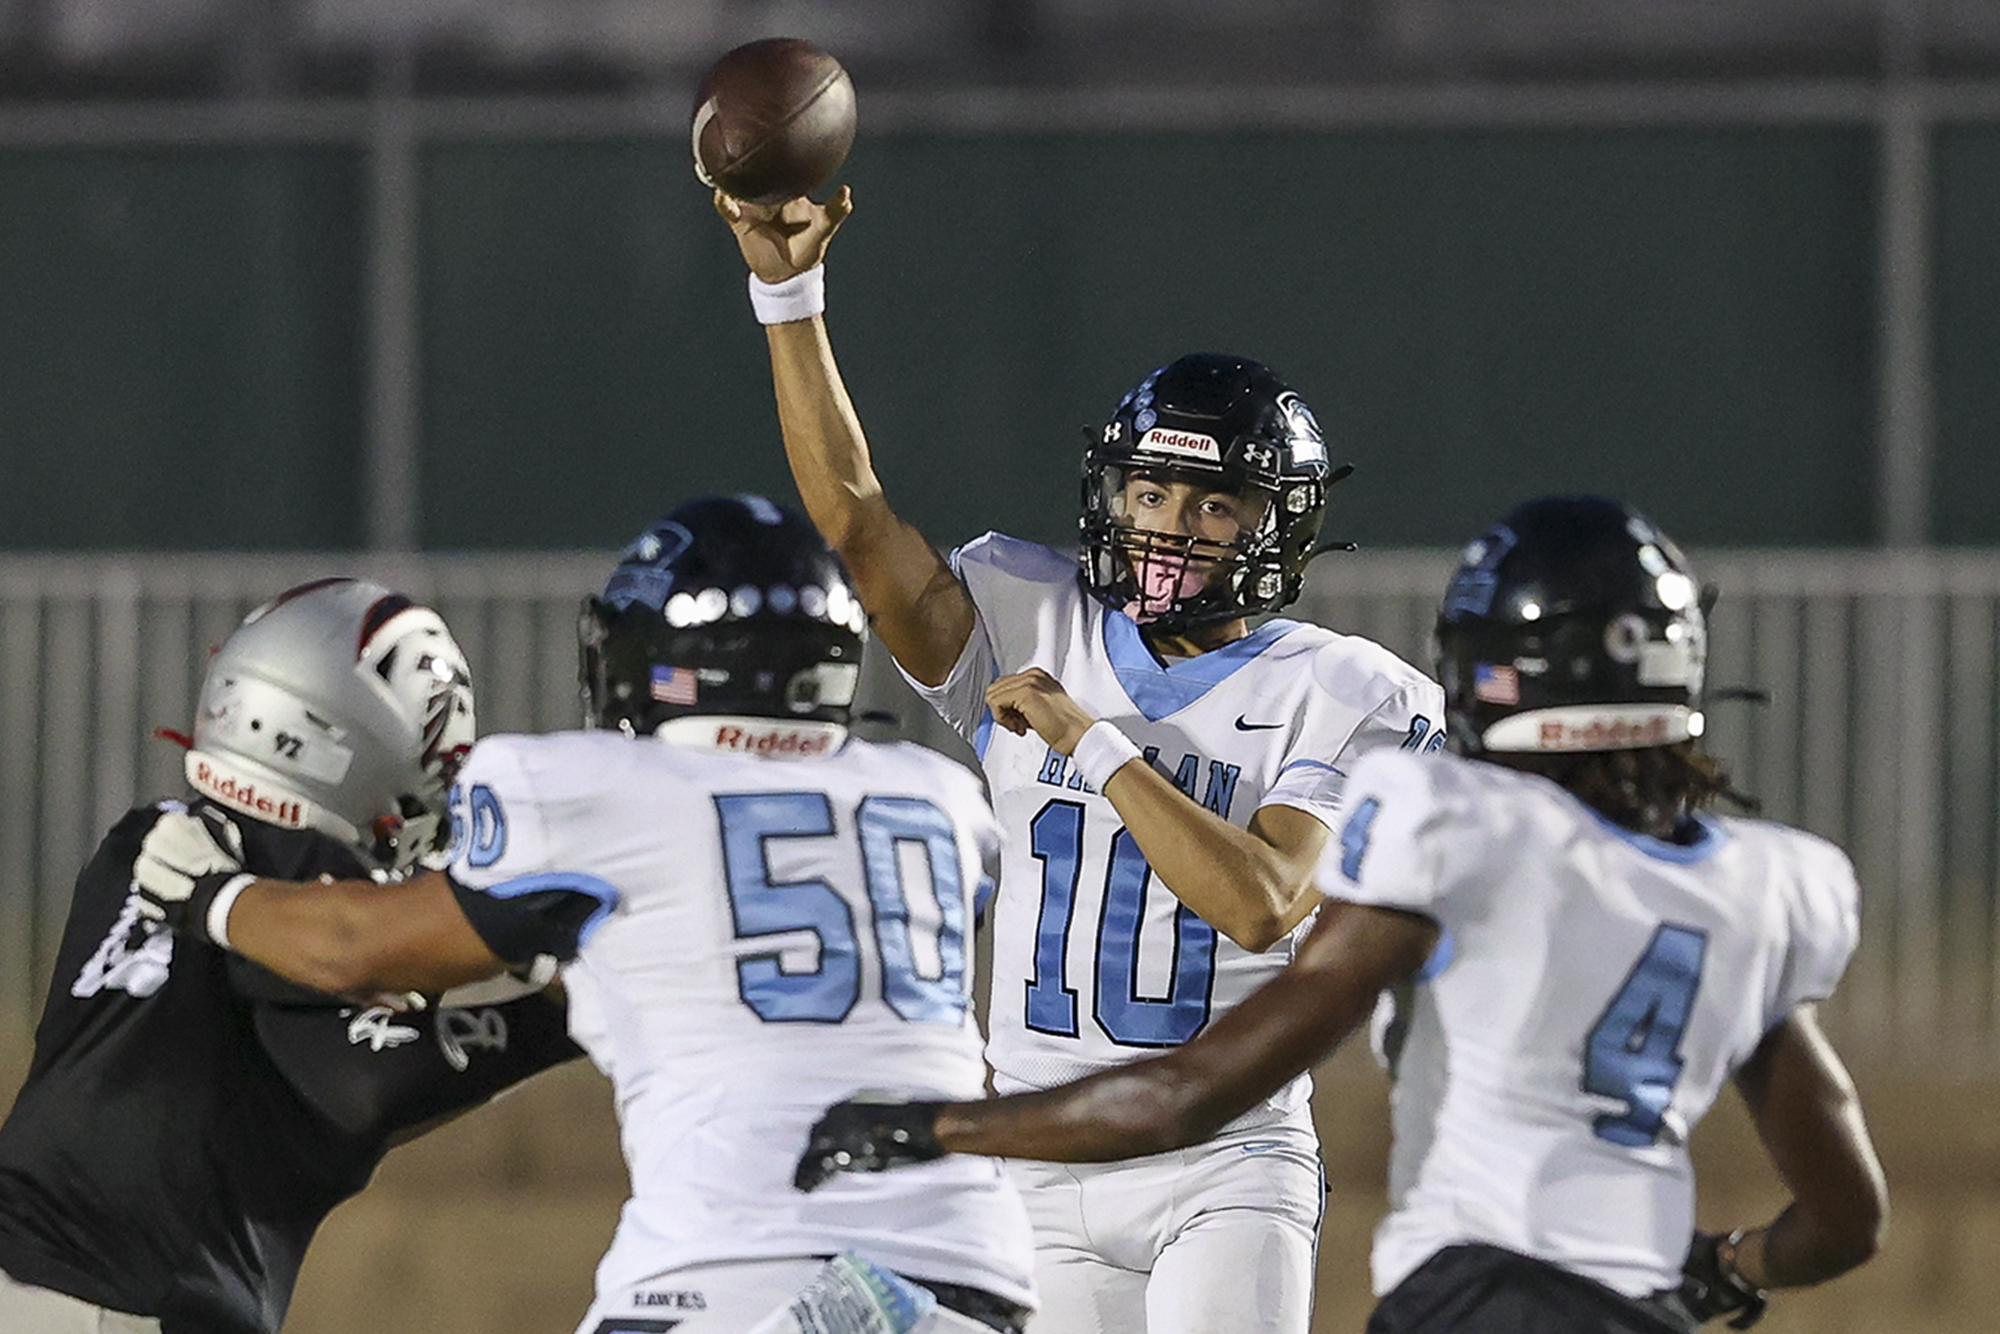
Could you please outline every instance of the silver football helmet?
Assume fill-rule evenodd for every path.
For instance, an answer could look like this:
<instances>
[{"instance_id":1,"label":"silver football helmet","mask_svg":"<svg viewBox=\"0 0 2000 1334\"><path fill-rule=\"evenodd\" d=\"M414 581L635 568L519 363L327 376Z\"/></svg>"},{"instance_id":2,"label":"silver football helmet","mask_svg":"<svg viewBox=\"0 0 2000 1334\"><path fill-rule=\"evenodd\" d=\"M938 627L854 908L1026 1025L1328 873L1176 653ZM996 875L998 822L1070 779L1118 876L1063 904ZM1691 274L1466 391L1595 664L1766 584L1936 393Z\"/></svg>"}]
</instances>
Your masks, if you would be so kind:
<instances>
[{"instance_id":1,"label":"silver football helmet","mask_svg":"<svg viewBox=\"0 0 2000 1334\"><path fill-rule=\"evenodd\" d=\"M376 583L335 577L296 587L253 611L213 656L201 689L185 776L196 792L245 815L284 828L318 830L352 849L374 868L398 873L445 846L449 832L448 789L474 738L474 701L467 662L438 613Z\"/></svg>"}]
</instances>

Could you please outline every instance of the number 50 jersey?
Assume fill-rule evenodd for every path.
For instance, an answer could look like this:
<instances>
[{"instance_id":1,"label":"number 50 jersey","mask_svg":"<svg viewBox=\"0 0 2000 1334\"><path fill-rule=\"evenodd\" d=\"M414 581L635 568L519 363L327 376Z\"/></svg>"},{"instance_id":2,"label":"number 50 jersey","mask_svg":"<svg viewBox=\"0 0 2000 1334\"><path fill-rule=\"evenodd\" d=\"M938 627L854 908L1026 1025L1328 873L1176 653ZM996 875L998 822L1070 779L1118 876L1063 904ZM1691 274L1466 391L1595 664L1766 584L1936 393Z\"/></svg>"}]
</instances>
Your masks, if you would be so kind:
<instances>
[{"instance_id":1,"label":"number 50 jersey","mask_svg":"<svg viewBox=\"0 0 2000 1334\"><path fill-rule=\"evenodd\" d=\"M1770 821L1701 817L1688 843L1659 841L1613 824L1555 782L1496 765L1443 756L1419 765L1392 754L1364 761L1352 777L1345 826L1320 863L1318 884L1331 897L1425 914L1441 926L1440 942L1386 1035L1396 1074L1390 1215L1378 1228L1374 1253L1375 1290L1385 1293L1439 1248L1464 1241L1498 1245L1577 1271L1634 1297L1676 1284L1695 1216L1687 1137L1731 1074L1794 1008L1830 995L1857 941L1858 895L1848 859L1828 842Z\"/></svg>"},{"instance_id":2,"label":"number 50 jersey","mask_svg":"<svg viewBox=\"0 0 2000 1334\"><path fill-rule=\"evenodd\" d=\"M955 1156L901 1172L843 1176L807 1196L790 1179L811 1124L828 1104L864 1089L960 1101L984 1096L980 1041L971 1010L968 941L998 835L975 776L951 760L909 744L878 745L763 721L705 717L667 725L684 742L599 731L485 738L476 745L456 787L451 875L471 922L501 957L576 956L564 973L574 1037L613 1081L633 1192L597 1274L600 1293L692 1264L858 1252L912 1277L963 1284L1032 1305L1030 1243L1025 1211L993 1160ZM730 753L732 730L822 751L815 759Z\"/></svg>"}]
</instances>

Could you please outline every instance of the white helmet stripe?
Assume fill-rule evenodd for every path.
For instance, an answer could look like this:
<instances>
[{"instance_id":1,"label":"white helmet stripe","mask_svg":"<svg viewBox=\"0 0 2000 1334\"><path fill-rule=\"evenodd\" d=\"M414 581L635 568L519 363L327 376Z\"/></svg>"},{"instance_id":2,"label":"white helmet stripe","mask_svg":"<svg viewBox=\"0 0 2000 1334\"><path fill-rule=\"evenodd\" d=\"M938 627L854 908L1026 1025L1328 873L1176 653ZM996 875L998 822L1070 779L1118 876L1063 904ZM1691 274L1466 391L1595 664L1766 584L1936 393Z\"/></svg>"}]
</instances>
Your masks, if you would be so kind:
<instances>
[{"instance_id":1,"label":"white helmet stripe","mask_svg":"<svg viewBox=\"0 0 2000 1334\"><path fill-rule=\"evenodd\" d=\"M1630 703L1624 704L1576 705L1530 710L1503 717L1487 728L1480 741L1486 751L1500 753L1571 753L1632 749L1676 743L1702 735L1705 720L1699 711L1684 705Z\"/></svg>"},{"instance_id":2,"label":"white helmet stripe","mask_svg":"<svg viewBox=\"0 0 2000 1334\"><path fill-rule=\"evenodd\" d=\"M352 844L363 844L359 831L348 822L294 792L270 775L254 773L250 767L191 748L185 756L184 770L187 781L199 793L238 812L285 829L319 829Z\"/></svg>"}]
</instances>

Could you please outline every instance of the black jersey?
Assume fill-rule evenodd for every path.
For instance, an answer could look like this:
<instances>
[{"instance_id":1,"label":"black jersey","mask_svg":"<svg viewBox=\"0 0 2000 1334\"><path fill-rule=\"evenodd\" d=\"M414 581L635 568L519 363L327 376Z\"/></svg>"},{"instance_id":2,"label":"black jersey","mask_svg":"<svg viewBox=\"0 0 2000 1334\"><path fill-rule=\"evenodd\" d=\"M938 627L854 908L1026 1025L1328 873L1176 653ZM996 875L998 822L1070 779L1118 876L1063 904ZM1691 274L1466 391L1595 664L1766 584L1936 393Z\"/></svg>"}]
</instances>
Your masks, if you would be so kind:
<instances>
[{"instance_id":1,"label":"black jersey","mask_svg":"<svg viewBox=\"0 0 2000 1334\"><path fill-rule=\"evenodd\" d=\"M485 1007L408 1010L354 1004L304 990L203 941L175 937L139 916L131 866L160 808L148 806L121 819L79 877L26 1082L0 1132L0 1267L18 1281L59 1291L99 1306L160 1318L164 1334L274 1334L282 1322L309 1239L333 1206L361 1189L388 1148L429 1125L576 1054L561 1007L538 993ZM247 870L285 880L360 876L364 869L344 848L315 833L289 832L235 817L244 834Z\"/></svg>"}]
</instances>

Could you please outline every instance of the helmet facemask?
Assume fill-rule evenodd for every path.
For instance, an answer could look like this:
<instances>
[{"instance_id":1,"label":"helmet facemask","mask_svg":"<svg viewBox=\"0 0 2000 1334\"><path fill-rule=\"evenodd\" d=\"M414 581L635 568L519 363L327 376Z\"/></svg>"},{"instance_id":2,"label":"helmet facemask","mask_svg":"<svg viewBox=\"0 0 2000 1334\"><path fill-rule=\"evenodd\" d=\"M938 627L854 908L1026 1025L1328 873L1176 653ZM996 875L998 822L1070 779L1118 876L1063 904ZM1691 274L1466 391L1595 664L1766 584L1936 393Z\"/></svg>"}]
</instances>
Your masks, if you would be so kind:
<instances>
[{"instance_id":1,"label":"helmet facemask","mask_svg":"<svg viewBox=\"0 0 2000 1334\"><path fill-rule=\"evenodd\" d=\"M435 612L425 608L410 608L408 626L388 627L397 633L380 635L361 660L388 701L401 712L420 721L420 746L416 759L423 779L395 797L395 810L382 812L371 823L372 855L377 864L398 872L443 853L450 841L449 791L474 742L472 688L467 661Z\"/></svg>"},{"instance_id":2,"label":"helmet facemask","mask_svg":"<svg viewBox=\"0 0 2000 1334\"><path fill-rule=\"evenodd\" d=\"M1103 584L1113 602L1123 594L1121 609L1139 623L1171 631L1244 615L1245 601L1266 602L1282 591L1282 571L1276 567L1274 497L1270 489L1222 475L1139 466L1108 465L1098 471L1096 558L1110 567Z\"/></svg>"},{"instance_id":3,"label":"helmet facemask","mask_svg":"<svg viewBox=\"0 0 2000 1334\"><path fill-rule=\"evenodd\" d=\"M1153 373L1127 394L1085 454L1079 539L1080 576L1093 595L1152 630L1170 633L1278 610L1294 600L1302 589L1304 568L1316 552L1329 486L1349 469L1330 469L1318 424L1295 392L1257 362L1213 354L1193 354ZM1181 492L1148 512L1146 486Z\"/></svg>"}]
</instances>

